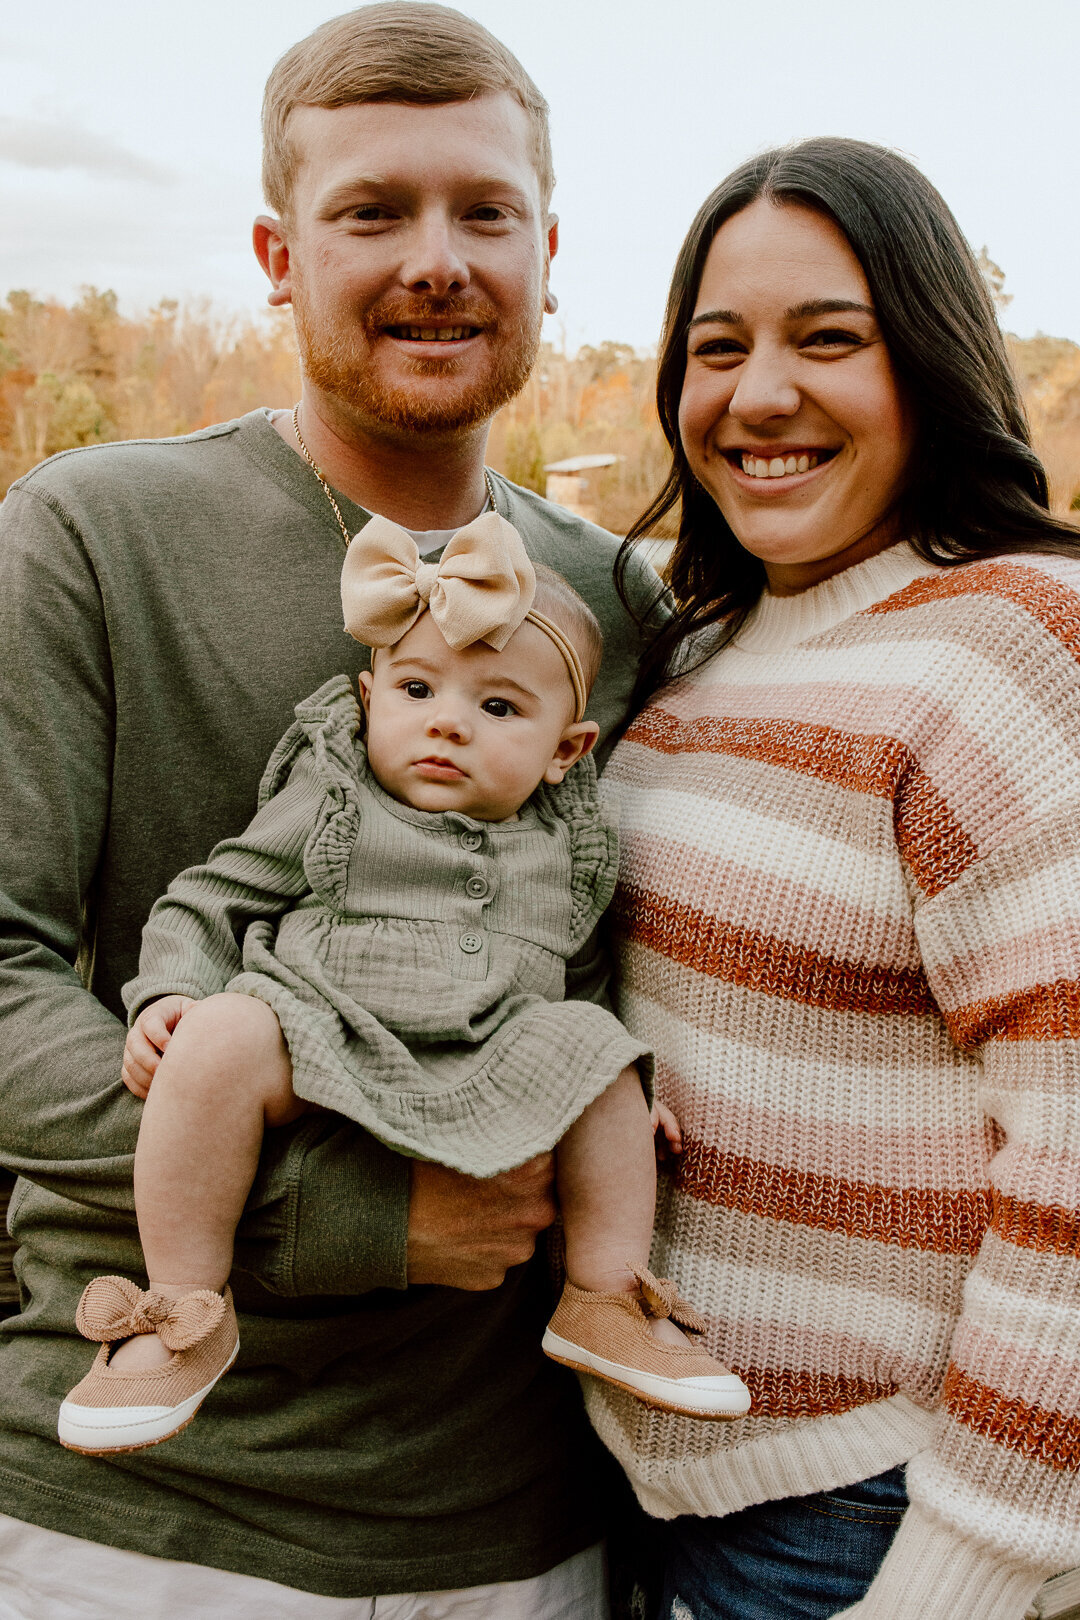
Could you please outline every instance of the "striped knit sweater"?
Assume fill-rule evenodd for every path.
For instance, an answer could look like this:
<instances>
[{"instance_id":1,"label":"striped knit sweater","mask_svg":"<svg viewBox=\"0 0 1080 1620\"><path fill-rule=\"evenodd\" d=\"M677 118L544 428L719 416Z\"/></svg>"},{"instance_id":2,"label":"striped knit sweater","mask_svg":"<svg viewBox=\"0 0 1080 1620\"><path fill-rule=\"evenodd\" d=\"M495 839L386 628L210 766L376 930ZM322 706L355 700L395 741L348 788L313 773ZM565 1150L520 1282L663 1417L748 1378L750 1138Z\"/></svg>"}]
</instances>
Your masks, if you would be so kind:
<instances>
[{"instance_id":1,"label":"striped knit sweater","mask_svg":"<svg viewBox=\"0 0 1080 1620\"><path fill-rule=\"evenodd\" d=\"M765 597L734 643L660 694L620 742L604 779L620 803L623 854L614 914L624 1022L656 1050L658 1094L681 1116L687 1149L659 1198L653 1261L711 1318L710 1347L741 1374L755 1397L750 1417L725 1426L655 1413L603 1385L590 1390L591 1416L651 1513L722 1515L759 1501L846 1485L907 1461L911 1506L871 1593L849 1613L871 1620L1019 1620L1042 1577L1080 1561L1080 756L1080 562L1029 557L934 569L900 545L792 598Z\"/></svg>"}]
</instances>

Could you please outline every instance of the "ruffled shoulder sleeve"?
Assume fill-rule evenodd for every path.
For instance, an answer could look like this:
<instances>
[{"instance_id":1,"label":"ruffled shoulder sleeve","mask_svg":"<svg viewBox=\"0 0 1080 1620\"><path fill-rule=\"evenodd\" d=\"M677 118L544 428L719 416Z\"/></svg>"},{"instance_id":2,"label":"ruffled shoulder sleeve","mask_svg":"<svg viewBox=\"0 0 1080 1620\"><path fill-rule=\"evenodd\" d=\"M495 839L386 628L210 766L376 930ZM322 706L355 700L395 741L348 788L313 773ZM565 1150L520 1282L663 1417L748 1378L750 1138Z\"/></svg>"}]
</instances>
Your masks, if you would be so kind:
<instances>
[{"instance_id":1,"label":"ruffled shoulder sleeve","mask_svg":"<svg viewBox=\"0 0 1080 1620\"><path fill-rule=\"evenodd\" d=\"M563 822L569 834L571 862L571 908L569 953L573 954L585 943L613 896L618 870L618 837L615 810L602 799L598 789L595 763L590 755L576 763L559 785L541 784L533 799L541 818Z\"/></svg>"},{"instance_id":2,"label":"ruffled shoulder sleeve","mask_svg":"<svg viewBox=\"0 0 1080 1620\"><path fill-rule=\"evenodd\" d=\"M358 783L363 767L363 746L359 739L363 724L362 711L348 676L335 676L295 707L295 721L278 743L268 763L259 788L259 809L279 793L301 763L323 793L320 810L304 849L304 867L312 891L341 905L344 900L349 857L360 827L361 799Z\"/></svg>"}]
</instances>

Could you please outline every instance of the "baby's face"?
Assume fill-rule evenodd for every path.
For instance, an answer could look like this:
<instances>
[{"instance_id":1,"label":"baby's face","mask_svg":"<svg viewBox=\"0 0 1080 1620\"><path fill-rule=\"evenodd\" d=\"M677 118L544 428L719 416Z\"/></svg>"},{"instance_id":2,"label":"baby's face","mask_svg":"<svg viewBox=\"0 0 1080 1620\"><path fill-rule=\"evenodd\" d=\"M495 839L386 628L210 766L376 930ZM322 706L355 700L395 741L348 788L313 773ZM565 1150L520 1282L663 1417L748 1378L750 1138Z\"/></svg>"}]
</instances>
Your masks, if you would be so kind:
<instances>
[{"instance_id":1,"label":"baby's face","mask_svg":"<svg viewBox=\"0 0 1080 1620\"><path fill-rule=\"evenodd\" d=\"M415 808L431 811L455 810L480 820L499 821L515 813L542 781L557 783L594 742L598 729L593 721L573 722L574 694L565 662L551 639L531 623L522 624L501 653L481 643L454 652L426 611L398 645L375 653L373 672L360 675L361 691L368 717L367 750L372 772L386 792Z\"/></svg>"}]
</instances>

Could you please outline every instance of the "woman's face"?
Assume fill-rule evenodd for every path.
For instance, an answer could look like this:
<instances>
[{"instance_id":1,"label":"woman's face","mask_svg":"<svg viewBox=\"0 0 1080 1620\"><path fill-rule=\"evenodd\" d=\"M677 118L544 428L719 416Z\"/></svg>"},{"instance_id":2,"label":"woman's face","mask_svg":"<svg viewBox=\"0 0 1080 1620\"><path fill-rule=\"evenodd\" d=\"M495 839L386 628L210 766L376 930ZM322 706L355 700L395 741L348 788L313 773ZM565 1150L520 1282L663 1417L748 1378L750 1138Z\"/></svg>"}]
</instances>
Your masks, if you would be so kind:
<instances>
[{"instance_id":1,"label":"woman's face","mask_svg":"<svg viewBox=\"0 0 1080 1620\"><path fill-rule=\"evenodd\" d=\"M687 342L687 366L679 413L680 437L692 471L716 502L743 548L762 560L774 594L794 594L899 540L890 513L907 480L915 439L915 425L878 326L866 278L845 237L831 219L803 206L758 200L725 222L714 239L704 269Z\"/></svg>"}]
</instances>

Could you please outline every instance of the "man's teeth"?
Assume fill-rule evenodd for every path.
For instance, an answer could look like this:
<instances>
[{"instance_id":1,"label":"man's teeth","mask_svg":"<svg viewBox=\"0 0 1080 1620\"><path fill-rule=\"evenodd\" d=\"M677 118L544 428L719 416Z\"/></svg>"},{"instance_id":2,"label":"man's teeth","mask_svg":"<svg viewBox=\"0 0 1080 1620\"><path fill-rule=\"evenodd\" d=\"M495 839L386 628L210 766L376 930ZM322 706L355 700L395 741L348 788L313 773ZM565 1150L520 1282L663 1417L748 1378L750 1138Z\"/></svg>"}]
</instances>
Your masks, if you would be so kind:
<instances>
[{"instance_id":1,"label":"man's teeth","mask_svg":"<svg viewBox=\"0 0 1080 1620\"><path fill-rule=\"evenodd\" d=\"M743 453L741 459L742 471L749 476L759 478L775 478L800 473L805 473L818 465L819 458L816 453L766 459Z\"/></svg>"},{"instance_id":2,"label":"man's teeth","mask_svg":"<svg viewBox=\"0 0 1080 1620\"><path fill-rule=\"evenodd\" d=\"M459 340L472 333L473 328L465 326L459 326L443 328L411 326L406 326L399 329L404 337L412 340L429 341L446 341Z\"/></svg>"}]
</instances>

